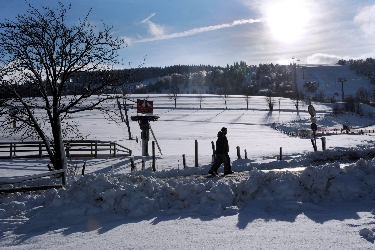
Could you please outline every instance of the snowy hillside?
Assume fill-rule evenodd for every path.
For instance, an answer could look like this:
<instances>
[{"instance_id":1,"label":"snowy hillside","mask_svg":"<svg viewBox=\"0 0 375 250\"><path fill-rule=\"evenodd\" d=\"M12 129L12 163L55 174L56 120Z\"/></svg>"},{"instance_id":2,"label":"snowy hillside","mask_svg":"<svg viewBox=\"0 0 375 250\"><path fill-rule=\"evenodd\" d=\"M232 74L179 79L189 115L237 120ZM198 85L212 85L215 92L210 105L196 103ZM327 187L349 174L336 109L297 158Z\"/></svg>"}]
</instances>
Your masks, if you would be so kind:
<instances>
[{"instance_id":1,"label":"snowy hillside","mask_svg":"<svg viewBox=\"0 0 375 250\"><path fill-rule=\"evenodd\" d=\"M297 82L299 90L306 91L304 87L303 89L303 84L307 81L315 82L319 84L319 88L317 89L316 93L323 91L326 98L334 97L336 100L341 101L342 95L342 83L338 82L338 78L346 78L347 82L344 82L344 97L350 95L355 95L356 91L360 88L364 88L370 92L375 87L370 85L370 81L366 77L362 75L357 75L354 71L349 69L349 65L339 66L341 65L328 66L306 65L301 65L296 68L297 78ZM311 96L315 95L310 93L310 94L306 93Z\"/></svg>"}]
</instances>

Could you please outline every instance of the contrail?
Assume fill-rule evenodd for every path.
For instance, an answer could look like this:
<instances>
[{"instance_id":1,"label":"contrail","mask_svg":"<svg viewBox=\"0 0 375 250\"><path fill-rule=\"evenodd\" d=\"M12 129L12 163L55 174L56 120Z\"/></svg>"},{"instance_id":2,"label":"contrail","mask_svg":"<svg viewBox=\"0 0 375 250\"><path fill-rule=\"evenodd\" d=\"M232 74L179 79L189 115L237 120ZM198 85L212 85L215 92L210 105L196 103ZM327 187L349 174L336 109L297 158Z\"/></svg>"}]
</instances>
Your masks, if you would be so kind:
<instances>
[{"instance_id":1,"label":"contrail","mask_svg":"<svg viewBox=\"0 0 375 250\"><path fill-rule=\"evenodd\" d=\"M261 21L260 19L241 19L243 20L238 20L234 21L231 23L217 25L204 27L196 28L182 32L174 33L173 34L157 36L150 38L143 39L135 41L137 43L147 42L175 38L189 36L204 32L216 30L224 28L228 28L239 25L258 22L262 22Z\"/></svg>"},{"instance_id":2,"label":"contrail","mask_svg":"<svg viewBox=\"0 0 375 250\"><path fill-rule=\"evenodd\" d=\"M140 22L141 23L146 23L148 21L150 21L148 20L157 14L155 13L152 14L148 17Z\"/></svg>"}]
</instances>

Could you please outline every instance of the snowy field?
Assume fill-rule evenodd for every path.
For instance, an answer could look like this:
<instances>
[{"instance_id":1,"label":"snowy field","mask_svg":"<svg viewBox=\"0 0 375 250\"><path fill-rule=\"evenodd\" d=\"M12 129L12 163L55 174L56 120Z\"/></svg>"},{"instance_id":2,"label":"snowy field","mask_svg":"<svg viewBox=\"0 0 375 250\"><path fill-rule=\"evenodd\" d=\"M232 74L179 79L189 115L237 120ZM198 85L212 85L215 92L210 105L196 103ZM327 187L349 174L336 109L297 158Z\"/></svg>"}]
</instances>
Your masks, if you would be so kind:
<instances>
[{"instance_id":1,"label":"snowy field","mask_svg":"<svg viewBox=\"0 0 375 250\"><path fill-rule=\"evenodd\" d=\"M1 196L0 214L1 222L1 249L62 249L68 247L76 249L241 249L299 249L303 247L310 249L369 249L373 247L373 238L375 169L371 155L374 133L354 134L336 134L333 129L340 129L345 120L355 130L374 130L373 119L352 115L332 116L330 105L312 103L317 111L317 129L327 131L317 136L318 151L314 153L310 140L288 135L285 131L291 132L310 128L310 117L304 104L297 113L290 99L280 99L280 112L277 104L272 113L267 110L264 97L251 97L248 111L244 97L230 96L225 110L224 101L220 96L206 96L200 109L195 95L185 95L176 101L178 109L173 109L173 102L163 95L153 95L148 98L154 101L154 115L160 116L159 120L151 124L162 153L157 150L156 172L151 172L151 158L146 156L146 170L141 170L141 143L129 139L125 124L119 125L105 120L101 114L92 112L79 115L81 133L89 134L88 139L112 140L133 150L137 171L131 174L129 158L70 159L70 165L80 168L86 160L86 176L69 176L69 186L60 190L51 190L34 194L18 194ZM215 141L217 131L227 126L233 170L242 175L234 178L197 178L206 174L211 165L211 141ZM47 159L15 159L2 161L0 172L2 178L46 172ZM139 124L130 121L132 137L140 137ZM194 155L195 139L199 146L199 167L195 168ZM322 152L321 139L323 135L327 140L327 150ZM187 168L182 167L182 154L186 154ZM236 146L241 148L241 159L237 158ZM281 146L284 159L278 161ZM129 109L129 115L136 115L135 109ZM133 95L130 99L145 98ZM246 148L248 159L243 159Z\"/></svg>"},{"instance_id":2,"label":"snowy field","mask_svg":"<svg viewBox=\"0 0 375 250\"><path fill-rule=\"evenodd\" d=\"M318 134L317 139L318 152L314 152L310 139L297 137L290 133L303 129L309 130L311 122L306 103L297 112L292 101L284 98L278 99L273 112L268 111L264 97L251 97L248 111L244 97L231 95L227 101L227 109L221 96L206 95L200 109L196 95L182 95L177 101L177 109L173 108L175 103L164 95L149 95L148 99L154 101L154 115L160 116L159 120L151 123L152 129L160 146L161 152L156 148L156 172L151 171L151 157L144 157L146 164L144 171L141 166L141 150L139 126L136 122L130 121L133 140L129 140L125 123L119 125L104 119L102 115L94 111L77 115L82 133L89 135L87 139L111 140L131 149L137 168L136 172L131 172L130 159L126 157L112 158L73 158L69 160L70 167L78 167L77 175L68 175L69 185L61 189L27 193L0 195L0 249L242 249L374 249L375 231L375 153L373 149L375 122L373 118L348 114L333 116L331 104L312 103L317 113ZM205 178L211 164L211 141L215 141L217 132L223 127L227 127L232 169L237 173L238 177L225 177ZM16 177L47 172L48 159L18 159L2 160L0 166L0 182ZM194 154L195 139L199 143L198 167L195 167ZM349 124L352 133L342 134L340 130L345 120ZM327 150L322 150L321 137L326 137ZM78 175L86 160L86 176ZM146 98L148 95L131 95L129 99ZM129 109L129 116L136 115L136 109ZM183 168L182 159L185 153L187 167ZM236 146L240 147L241 159L237 157ZM374 112L370 107L364 107L365 112ZM19 140L1 137L1 141ZM282 147L282 160L277 160ZM248 159L244 159L246 148ZM154 139L150 133L150 143ZM1 188L10 186L3 184Z\"/></svg>"}]
</instances>

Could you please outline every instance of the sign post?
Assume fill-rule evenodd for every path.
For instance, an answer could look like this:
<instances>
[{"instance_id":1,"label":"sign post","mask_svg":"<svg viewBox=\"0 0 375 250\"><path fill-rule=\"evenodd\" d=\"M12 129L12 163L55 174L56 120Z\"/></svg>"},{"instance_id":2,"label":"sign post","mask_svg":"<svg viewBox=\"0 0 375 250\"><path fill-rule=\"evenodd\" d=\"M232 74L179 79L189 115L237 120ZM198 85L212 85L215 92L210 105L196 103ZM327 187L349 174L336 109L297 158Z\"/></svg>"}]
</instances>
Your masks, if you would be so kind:
<instances>
[{"instance_id":1,"label":"sign post","mask_svg":"<svg viewBox=\"0 0 375 250\"><path fill-rule=\"evenodd\" d=\"M140 99L137 99L137 116L133 116L130 118L134 121L138 121L141 130L142 148L142 156L149 156L148 149L149 134L150 126L150 121L157 121L159 117L160 116L154 116L153 113L153 101L144 100ZM146 115L139 115L139 113L144 114Z\"/></svg>"}]
</instances>

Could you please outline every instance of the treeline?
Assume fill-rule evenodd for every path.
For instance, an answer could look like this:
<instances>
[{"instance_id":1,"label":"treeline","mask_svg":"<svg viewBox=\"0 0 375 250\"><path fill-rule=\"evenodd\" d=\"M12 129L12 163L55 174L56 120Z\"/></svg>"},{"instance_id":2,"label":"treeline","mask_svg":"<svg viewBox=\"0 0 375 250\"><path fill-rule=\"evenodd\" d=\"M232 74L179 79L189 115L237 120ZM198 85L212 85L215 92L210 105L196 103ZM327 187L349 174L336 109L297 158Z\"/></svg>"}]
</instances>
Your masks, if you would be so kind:
<instances>
[{"instance_id":1,"label":"treeline","mask_svg":"<svg viewBox=\"0 0 375 250\"><path fill-rule=\"evenodd\" d=\"M290 66L269 64L249 65L241 61L225 67L216 67L200 65L201 66L176 66L158 71L157 68L147 68L139 70L137 78L139 81L153 78L157 80L146 85L139 85L134 93L165 93L170 91L174 93L187 93L187 91L192 91L189 93L202 93L227 95L232 94L251 95L266 94L284 96L290 96L294 94L292 87L292 67Z\"/></svg>"},{"instance_id":2,"label":"treeline","mask_svg":"<svg viewBox=\"0 0 375 250\"><path fill-rule=\"evenodd\" d=\"M355 60L339 60L338 64L343 65L349 65L350 69L355 71L357 75L362 75L366 77L370 80L371 84L375 84L375 59L369 58L368 58L364 60L363 59Z\"/></svg>"},{"instance_id":3,"label":"treeline","mask_svg":"<svg viewBox=\"0 0 375 250\"><path fill-rule=\"evenodd\" d=\"M256 95L279 96L294 98L296 97L300 98L304 95L297 88L295 84L296 75L295 74L295 64L287 65L270 64L248 65L245 62L241 61L225 67L206 65L177 65L165 67L155 67L135 68L119 70L115 70L110 74L116 79L114 83L109 84L106 93L167 93L180 94L184 93L193 94L247 95ZM80 94L90 89L95 89L95 84L103 78L92 73L82 72L78 72L65 82L63 91L65 95ZM363 75L369 78L374 85L375 83L375 60L369 58L365 60L340 60L338 64L345 65L349 65L351 70L355 70L357 74ZM18 86L25 89L24 93L32 96L37 95L37 91L34 91L32 83L23 83ZM315 82L305 82L304 86L308 91L312 93L316 92L317 86ZM128 86L133 86L131 92Z\"/></svg>"},{"instance_id":4,"label":"treeline","mask_svg":"<svg viewBox=\"0 0 375 250\"><path fill-rule=\"evenodd\" d=\"M103 72L77 72L68 79L63 82L61 90L64 95L81 95L88 92L96 94L129 93L167 93L180 94L184 93L193 94L247 95L260 95L294 97L297 95L296 91L293 87L293 80L295 77L292 73L296 65L261 64L257 65L247 65L245 62L241 61L225 67L206 65L178 65L166 67L151 67L113 70L109 76ZM40 95L36 86L31 82L25 82L16 84L21 94L26 96L35 97ZM96 85L102 84L102 81L106 81L106 88L96 92ZM47 93L51 93L48 82L46 84ZM0 98L12 98L8 93L7 96L0 96ZM148 84L143 84L146 80ZM134 89L129 89L130 85Z\"/></svg>"},{"instance_id":5,"label":"treeline","mask_svg":"<svg viewBox=\"0 0 375 250\"><path fill-rule=\"evenodd\" d=\"M138 68L134 68L126 70L130 75L129 82L141 82L148 79L161 77L170 75L174 74L178 74L182 75L194 73L202 71L211 71L215 69L222 69L218 66L202 65L173 65L175 66L159 67L152 67Z\"/></svg>"}]
</instances>

